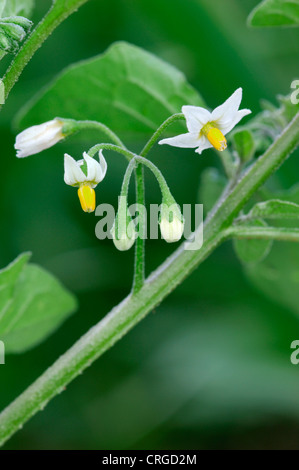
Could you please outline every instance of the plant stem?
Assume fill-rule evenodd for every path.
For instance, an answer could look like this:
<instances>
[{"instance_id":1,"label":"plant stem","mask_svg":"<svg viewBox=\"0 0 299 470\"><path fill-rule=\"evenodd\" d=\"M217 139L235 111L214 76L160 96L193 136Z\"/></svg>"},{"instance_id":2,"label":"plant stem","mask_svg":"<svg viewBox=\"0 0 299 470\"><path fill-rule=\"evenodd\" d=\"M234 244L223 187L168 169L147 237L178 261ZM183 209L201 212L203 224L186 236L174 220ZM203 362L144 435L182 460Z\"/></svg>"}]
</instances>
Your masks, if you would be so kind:
<instances>
[{"instance_id":1,"label":"plant stem","mask_svg":"<svg viewBox=\"0 0 299 470\"><path fill-rule=\"evenodd\" d=\"M147 221L139 219L141 218L145 219L145 214L143 210L145 203L144 173L142 164L138 163L135 170L136 190L136 201L138 205L141 209L139 212L139 218L138 236L135 243L135 251L134 270L133 289L133 293L136 294L138 293L144 284L145 274L145 239L144 228Z\"/></svg>"},{"instance_id":2,"label":"plant stem","mask_svg":"<svg viewBox=\"0 0 299 470\"><path fill-rule=\"evenodd\" d=\"M145 157L149 152L154 145L168 127L175 122L182 120L185 120L185 116L181 113L178 113L171 116L163 122L147 143L140 153L140 156Z\"/></svg>"},{"instance_id":3,"label":"plant stem","mask_svg":"<svg viewBox=\"0 0 299 470\"><path fill-rule=\"evenodd\" d=\"M233 226L228 229L225 232L228 238L247 239L275 240L286 241L299 242L299 228L287 228L271 227L237 226Z\"/></svg>"},{"instance_id":4,"label":"plant stem","mask_svg":"<svg viewBox=\"0 0 299 470\"><path fill-rule=\"evenodd\" d=\"M219 156L223 166L225 172L228 179L232 179L235 175L238 170L236 163L233 158L232 154L227 150L221 152L217 151L216 151L218 156Z\"/></svg>"},{"instance_id":5,"label":"plant stem","mask_svg":"<svg viewBox=\"0 0 299 470\"><path fill-rule=\"evenodd\" d=\"M66 120L72 123L73 121L74 125L75 132L78 131L93 129L98 130L104 134L109 138L110 138L113 144L117 145L117 146L127 150L126 147L119 137L108 127L102 123L96 121L86 120L76 121L70 120Z\"/></svg>"},{"instance_id":6,"label":"plant stem","mask_svg":"<svg viewBox=\"0 0 299 470\"><path fill-rule=\"evenodd\" d=\"M217 208L204 227L204 242L202 248L196 251L184 250L184 243L148 278L139 292L130 295L116 307L101 321L88 332L10 405L0 414L0 443L2 444L13 434L31 417L41 409L69 383L125 334L158 304L200 264L227 236L225 231L251 196L282 163L297 146L299 142L299 113L282 134L263 156L257 160Z\"/></svg>"},{"instance_id":7,"label":"plant stem","mask_svg":"<svg viewBox=\"0 0 299 470\"><path fill-rule=\"evenodd\" d=\"M91 148L88 152L88 156L94 157L97 152L102 149L110 150L118 153L124 156L125 156L128 161L132 160L136 155L125 148L120 147L116 145L108 143L104 143L102 144L97 144Z\"/></svg>"},{"instance_id":8,"label":"plant stem","mask_svg":"<svg viewBox=\"0 0 299 470\"><path fill-rule=\"evenodd\" d=\"M138 156L136 156L135 159L138 162L144 165L152 171L152 172L155 176L159 184L161 190L162 196L167 195L169 191L169 189L166 181L163 175L156 165L154 165L151 161L146 159L146 158Z\"/></svg>"},{"instance_id":9,"label":"plant stem","mask_svg":"<svg viewBox=\"0 0 299 470\"><path fill-rule=\"evenodd\" d=\"M13 61L4 78L3 81L5 88L5 97L7 98L10 92L28 63L35 53L43 43L60 24L70 15L74 12L82 5L89 0L56 0L47 14L33 31Z\"/></svg>"}]
</instances>

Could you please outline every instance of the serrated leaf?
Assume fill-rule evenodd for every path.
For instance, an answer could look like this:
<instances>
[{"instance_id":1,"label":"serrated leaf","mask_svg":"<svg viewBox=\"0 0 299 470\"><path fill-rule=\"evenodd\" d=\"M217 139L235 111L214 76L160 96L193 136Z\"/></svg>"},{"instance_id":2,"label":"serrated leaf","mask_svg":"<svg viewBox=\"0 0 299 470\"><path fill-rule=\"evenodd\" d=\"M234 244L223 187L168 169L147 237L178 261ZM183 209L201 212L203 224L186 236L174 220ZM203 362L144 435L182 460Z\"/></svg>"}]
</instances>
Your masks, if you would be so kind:
<instances>
[{"instance_id":1,"label":"serrated leaf","mask_svg":"<svg viewBox=\"0 0 299 470\"><path fill-rule=\"evenodd\" d=\"M256 150L256 146L254 140L253 134L250 130L246 129L241 129L233 133L232 138L233 145L238 155L243 162L247 162L251 160L254 156Z\"/></svg>"},{"instance_id":2,"label":"serrated leaf","mask_svg":"<svg viewBox=\"0 0 299 470\"><path fill-rule=\"evenodd\" d=\"M30 254L23 254L6 268L0 271L0 338L5 344L6 353L18 353L33 347L44 339L51 333L75 310L76 302L73 296L50 274L38 266L28 264Z\"/></svg>"},{"instance_id":3,"label":"serrated leaf","mask_svg":"<svg viewBox=\"0 0 299 470\"><path fill-rule=\"evenodd\" d=\"M2 17L19 16L23 16L27 18L29 18L31 15L34 5L34 0L2 0L2 2L0 2L0 16ZM2 15L1 12L1 6L2 8Z\"/></svg>"},{"instance_id":4,"label":"serrated leaf","mask_svg":"<svg viewBox=\"0 0 299 470\"><path fill-rule=\"evenodd\" d=\"M66 69L46 90L36 96L21 112L19 119L19 123L22 128L46 121L56 116L77 119L90 119L100 121L109 126L122 137L138 137L152 133L168 117L175 112L179 112L183 104L204 105L203 101L199 95L187 82L183 74L170 65L138 47L125 43L115 43L105 53L97 57L74 65Z\"/></svg>"},{"instance_id":5,"label":"serrated leaf","mask_svg":"<svg viewBox=\"0 0 299 470\"><path fill-rule=\"evenodd\" d=\"M234 239L233 243L236 253L241 262L246 263L253 264L260 263L269 253L273 244L273 240L242 240ZM264 227L268 225L265 222L260 220L255 220L246 224L248 226L257 226Z\"/></svg>"},{"instance_id":6,"label":"serrated leaf","mask_svg":"<svg viewBox=\"0 0 299 470\"><path fill-rule=\"evenodd\" d=\"M248 21L251 26L259 27L280 26L299 26L299 0L265 0L255 8L250 15Z\"/></svg>"}]
</instances>

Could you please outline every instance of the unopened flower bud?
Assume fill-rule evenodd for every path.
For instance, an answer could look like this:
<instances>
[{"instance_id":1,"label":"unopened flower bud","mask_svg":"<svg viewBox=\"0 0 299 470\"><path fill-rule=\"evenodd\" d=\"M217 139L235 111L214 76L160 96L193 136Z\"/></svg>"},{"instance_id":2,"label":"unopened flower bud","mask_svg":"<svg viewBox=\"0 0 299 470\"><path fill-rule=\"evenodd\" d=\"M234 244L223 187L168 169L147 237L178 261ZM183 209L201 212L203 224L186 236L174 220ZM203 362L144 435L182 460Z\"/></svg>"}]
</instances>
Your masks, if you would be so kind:
<instances>
[{"instance_id":1,"label":"unopened flower bud","mask_svg":"<svg viewBox=\"0 0 299 470\"><path fill-rule=\"evenodd\" d=\"M160 220L160 228L162 237L167 243L171 243L176 242L180 240L183 234L184 230L184 219L181 213L179 206L174 202L174 203L170 205L165 203L162 203L161 215Z\"/></svg>"},{"instance_id":2,"label":"unopened flower bud","mask_svg":"<svg viewBox=\"0 0 299 470\"><path fill-rule=\"evenodd\" d=\"M128 209L127 205L127 201L126 197L121 196L120 198L119 208L115 219L114 224L111 230L111 236L112 234L114 244L117 249L121 251L126 251L130 249L134 244L136 236L135 226Z\"/></svg>"}]
</instances>

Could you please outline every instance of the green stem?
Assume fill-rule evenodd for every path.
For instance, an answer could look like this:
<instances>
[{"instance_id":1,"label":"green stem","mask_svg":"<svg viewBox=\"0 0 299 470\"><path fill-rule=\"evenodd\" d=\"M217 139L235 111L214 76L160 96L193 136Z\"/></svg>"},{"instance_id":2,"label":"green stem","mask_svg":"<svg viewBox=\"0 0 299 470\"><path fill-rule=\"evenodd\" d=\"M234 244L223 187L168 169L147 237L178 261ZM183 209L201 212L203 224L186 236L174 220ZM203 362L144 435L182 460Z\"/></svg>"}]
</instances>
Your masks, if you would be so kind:
<instances>
[{"instance_id":1,"label":"green stem","mask_svg":"<svg viewBox=\"0 0 299 470\"><path fill-rule=\"evenodd\" d=\"M238 170L238 166L231 153L227 150L221 152L217 151L216 151L218 156L219 156L223 166L225 172L228 179L232 179L235 175Z\"/></svg>"},{"instance_id":2,"label":"green stem","mask_svg":"<svg viewBox=\"0 0 299 470\"><path fill-rule=\"evenodd\" d=\"M142 219L140 222L140 216L144 217L144 213L142 209L140 214L139 212L139 219L138 236L135 243L135 255L134 268L133 291L134 294L138 293L142 287L144 283L145 275L145 244L144 229L146 221ZM145 204L144 174L143 167L139 162L135 170L136 190L136 202L140 207L144 208Z\"/></svg>"},{"instance_id":3,"label":"green stem","mask_svg":"<svg viewBox=\"0 0 299 470\"><path fill-rule=\"evenodd\" d=\"M162 196L163 196L167 199L170 192L166 181L163 175L159 169L149 160L148 161L145 157L135 156L135 160L140 163L141 163L150 169L155 176L159 184L161 190Z\"/></svg>"},{"instance_id":4,"label":"green stem","mask_svg":"<svg viewBox=\"0 0 299 470\"><path fill-rule=\"evenodd\" d=\"M10 92L28 63L35 53L43 43L60 24L70 15L74 12L82 5L89 0L56 0L47 14L33 31L13 61L3 80L5 88L5 97L7 98Z\"/></svg>"},{"instance_id":5,"label":"green stem","mask_svg":"<svg viewBox=\"0 0 299 470\"><path fill-rule=\"evenodd\" d=\"M97 152L102 149L103 150L104 149L116 152L126 157L127 160L129 161L136 157L136 155L132 152L126 149L113 144L105 143L101 144L98 144L94 146L88 151L88 155L92 157L94 157Z\"/></svg>"},{"instance_id":6,"label":"green stem","mask_svg":"<svg viewBox=\"0 0 299 470\"><path fill-rule=\"evenodd\" d=\"M126 149L125 145L124 144L118 136L108 127L102 123L96 121L86 120L77 121L75 120L65 120L74 132L76 132L84 130L94 130L92 129L98 130L111 139L111 142L121 148Z\"/></svg>"},{"instance_id":7,"label":"green stem","mask_svg":"<svg viewBox=\"0 0 299 470\"><path fill-rule=\"evenodd\" d=\"M260 227L250 226L246 227L238 226L233 226L228 229L225 232L228 238L247 239L275 240L286 241L299 242L299 229L295 228L288 228L266 227Z\"/></svg>"},{"instance_id":8,"label":"green stem","mask_svg":"<svg viewBox=\"0 0 299 470\"><path fill-rule=\"evenodd\" d=\"M156 306L200 264L227 236L225 231L251 196L264 182L286 159L299 143L299 113L283 133L261 158L260 157L217 208L213 215L205 225L204 230L204 242L200 250L192 251L184 250L184 243L150 276L137 294L130 295L117 306L100 322L88 332L10 405L0 414L0 443L4 443L13 434L29 419L41 409L68 384L150 312Z\"/></svg>"},{"instance_id":9,"label":"green stem","mask_svg":"<svg viewBox=\"0 0 299 470\"><path fill-rule=\"evenodd\" d=\"M154 145L168 127L175 122L182 120L185 120L185 116L181 113L178 113L171 116L163 122L147 143L140 153L140 157L141 156L145 157L149 152Z\"/></svg>"},{"instance_id":10,"label":"green stem","mask_svg":"<svg viewBox=\"0 0 299 470\"><path fill-rule=\"evenodd\" d=\"M132 174L134 170L135 168L136 170L136 163L135 159L131 159L131 160L127 168L124 176L122 185L121 192L120 196L127 199L128 195L129 186Z\"/></svg>"}]
</instances>

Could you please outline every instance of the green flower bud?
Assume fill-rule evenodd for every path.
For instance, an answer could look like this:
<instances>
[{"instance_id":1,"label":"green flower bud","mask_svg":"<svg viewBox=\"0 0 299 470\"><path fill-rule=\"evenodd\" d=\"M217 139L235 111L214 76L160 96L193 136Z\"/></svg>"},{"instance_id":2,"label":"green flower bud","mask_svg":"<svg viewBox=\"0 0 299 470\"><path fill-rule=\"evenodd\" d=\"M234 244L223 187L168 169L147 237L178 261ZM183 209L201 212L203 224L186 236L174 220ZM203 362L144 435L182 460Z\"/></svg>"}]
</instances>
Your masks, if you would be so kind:
<instances>
[{"instance_id":1,"label":"green flower bud","mask_svg":"<svg viewBox=\"0 0 299 470\"><path fill-rule=\"evenodd\" d=\"M14 17L2 18L0 20L0 48L6 52L15 53L19 47L19 43L23 41L30 29L32 25L31 21L23 17L17 16L12 16Z\"/></svg>"}]
</instances>

